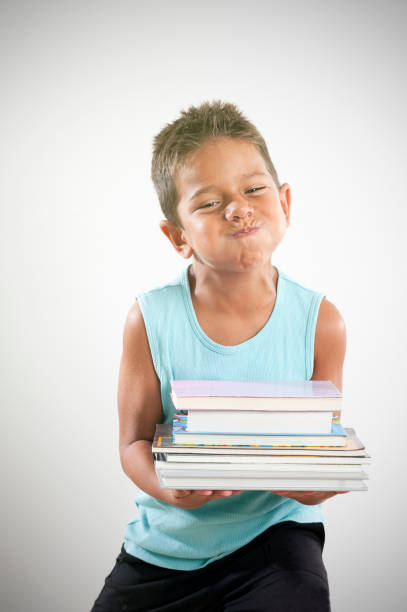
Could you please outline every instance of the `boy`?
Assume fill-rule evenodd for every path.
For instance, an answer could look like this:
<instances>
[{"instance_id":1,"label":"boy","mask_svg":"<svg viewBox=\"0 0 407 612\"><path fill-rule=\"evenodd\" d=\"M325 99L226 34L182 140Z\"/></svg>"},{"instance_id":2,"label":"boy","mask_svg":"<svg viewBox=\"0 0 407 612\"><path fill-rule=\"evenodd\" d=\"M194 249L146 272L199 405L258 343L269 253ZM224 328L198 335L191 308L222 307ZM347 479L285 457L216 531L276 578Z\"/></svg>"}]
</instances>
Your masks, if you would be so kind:
<instances>
[{"instance_id":1,"label":"boy","mask_svg":"<svg viewBox=\"0 0 407 612\"><path fill-rule=\"evenodd\" d=\"M331 380L341 390L345 342L345 328L338 310L320 294L293 282L271 263L271 256L283 238L290 219L290 187L280 183L262 136L234 105L215 101L182 112L180 118L165 127L154 140L152 176L166 220L161 222L161 230L181 256L193 262L175 281L138 296L126 320L119 381L120 455L124 471L141 490L137 500L139 513L126 527L124 546L92 610L182 611L329 611L328 580L321 556L324 540L323 518L319 504L336 492L238 491L184 491L160 489L154 469L151 444L157 422L171 423L174 410L170 398L169 379Z\"/></svg>"}]
</instances>

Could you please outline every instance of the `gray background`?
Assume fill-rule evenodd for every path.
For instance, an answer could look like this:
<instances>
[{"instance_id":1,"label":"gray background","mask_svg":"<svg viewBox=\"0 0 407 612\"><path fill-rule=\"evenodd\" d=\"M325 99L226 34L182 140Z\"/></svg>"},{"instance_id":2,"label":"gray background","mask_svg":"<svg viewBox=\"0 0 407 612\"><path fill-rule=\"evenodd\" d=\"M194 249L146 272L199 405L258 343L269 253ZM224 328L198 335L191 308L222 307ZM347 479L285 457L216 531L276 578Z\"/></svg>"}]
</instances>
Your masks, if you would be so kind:
<instances>
[{"instance_id":1,"label":"gray background","mask_svg":"<svg viewBox=\"0 0 407 612\"><path fill-rule=\"evenodd\" d=\"M1 113L0 118L1 275L4 292L1 303L2 445L1 555L2 565L2 612L74 612L88 611L119 551L124 527L135 511L135 487L120 470L117 443L116 389L124 320L136 293L171 278L184 265L159 231L160 210L149 178L152 137L188 105L218 98L236 103L264 134L281 179L293 186L292 224L273 260L291 277L326 294L342 313L347 324L348 344L344 378L344 425L355 427L374 459L368 492L340 496L324 503L327 526L325 560L330 578L333 612L404 610L405 491L406 367L405 282L406 64L406 11L402 1L330 2L190 1L168 2L2 2L0 8Z\"/></svg>"}]
</instances>

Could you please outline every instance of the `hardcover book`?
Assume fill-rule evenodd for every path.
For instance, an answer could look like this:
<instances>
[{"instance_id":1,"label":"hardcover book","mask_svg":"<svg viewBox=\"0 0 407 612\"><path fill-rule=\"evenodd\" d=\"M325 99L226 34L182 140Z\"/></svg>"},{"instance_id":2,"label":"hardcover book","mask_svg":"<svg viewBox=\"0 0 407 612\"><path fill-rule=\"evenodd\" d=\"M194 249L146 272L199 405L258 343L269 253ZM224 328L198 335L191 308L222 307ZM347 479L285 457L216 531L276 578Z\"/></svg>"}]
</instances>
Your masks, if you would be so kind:
<instances>
[{"instance_id":1,"label":"hardcover book","mask_svg":"<svg viewBox=\"0 0 407 612\"><path fill-rule=\"evenodd\" d=\"M324 411L333 412L342 410L342 395L332 382L328 381L234 381L212 380L171 380L171 386L172 390L171 395L173 403L178 410L258 410L299 411Z\"/></svg>"}]
</instances>

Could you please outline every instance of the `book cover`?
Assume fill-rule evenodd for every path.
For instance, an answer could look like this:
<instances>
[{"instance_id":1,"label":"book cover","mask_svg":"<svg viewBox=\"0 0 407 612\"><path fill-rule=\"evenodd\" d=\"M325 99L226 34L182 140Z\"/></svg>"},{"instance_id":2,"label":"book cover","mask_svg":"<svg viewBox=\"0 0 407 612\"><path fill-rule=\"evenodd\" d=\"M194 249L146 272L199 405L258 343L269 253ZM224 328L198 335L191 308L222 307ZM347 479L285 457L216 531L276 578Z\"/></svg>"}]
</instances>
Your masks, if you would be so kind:
<instances>
[{"instance_id":1,"label":"book cover","mask_svg":"<svg viewBox=\"0 0 407 612\"><path fill-rule=\"evenodd\" d=\"M271 397L328 398L341 398L342 394L331 381L235 381L213 380L170 380L171 388L177 397L215 397L219 396L240 397Z\"/></svg>"},{"instance_id":2,"label":"book cover","mask_svg":"<svg viewBox=\"0 0 407 612\"><path fill-rule=\"evenodd\" d=\"M186 410L190 411L199 410L259 410L268 411L272 410L285 411L335 411L339 415L342 405L342 395L331 381L235 381L213 380L171 380L171 396L174 406L179 410Z\"/></svg>"},{"instance_id":3,"label":"book cover","mask_svg":"<svg viewBox=\"0 0 407 612\"><path fill-rule=\"evenodd\" d=\"M354 428L345 428L347 435L346 446L341 449L328 448L322 449L313 448L313 449L290 448L278 449L267 447L254 445L242 447L220 446L186 445L175 444L173 440L172 427L172 423L167 424L157 424L154 439L152 445L152 452L169 454L196 455L194 454L226 455L241 456L250 455L257 456L264 455L271 456L280 455L288 456L292 455L297 456L312 456L343 457L350 456L357 457L366 455L365 447L362 442L358 439Z\"/></svg>"}]
</instances>

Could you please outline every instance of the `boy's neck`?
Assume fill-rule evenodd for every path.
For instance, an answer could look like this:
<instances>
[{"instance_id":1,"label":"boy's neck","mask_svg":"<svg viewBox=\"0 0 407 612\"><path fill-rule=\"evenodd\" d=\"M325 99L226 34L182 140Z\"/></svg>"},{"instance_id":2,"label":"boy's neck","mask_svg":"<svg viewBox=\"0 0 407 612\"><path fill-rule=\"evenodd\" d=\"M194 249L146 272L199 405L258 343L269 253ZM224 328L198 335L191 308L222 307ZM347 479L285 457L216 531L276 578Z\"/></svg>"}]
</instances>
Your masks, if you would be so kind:
<instances>
[{"instance_id":1,"label":"boy's neck","mask_svg":"<svg viewBox=\"0 0 407 612\"><path fill-rule=\"evenodd\" d=\"M239 313L243 314L275 302L278 277L277 269L272 266L271 259L261 268L245 272L233 272L213 270L195 260L189 269L189 281L192 300L203 305L208 305L212 309L221 312Z\"/></svg>"}]
</instances>

